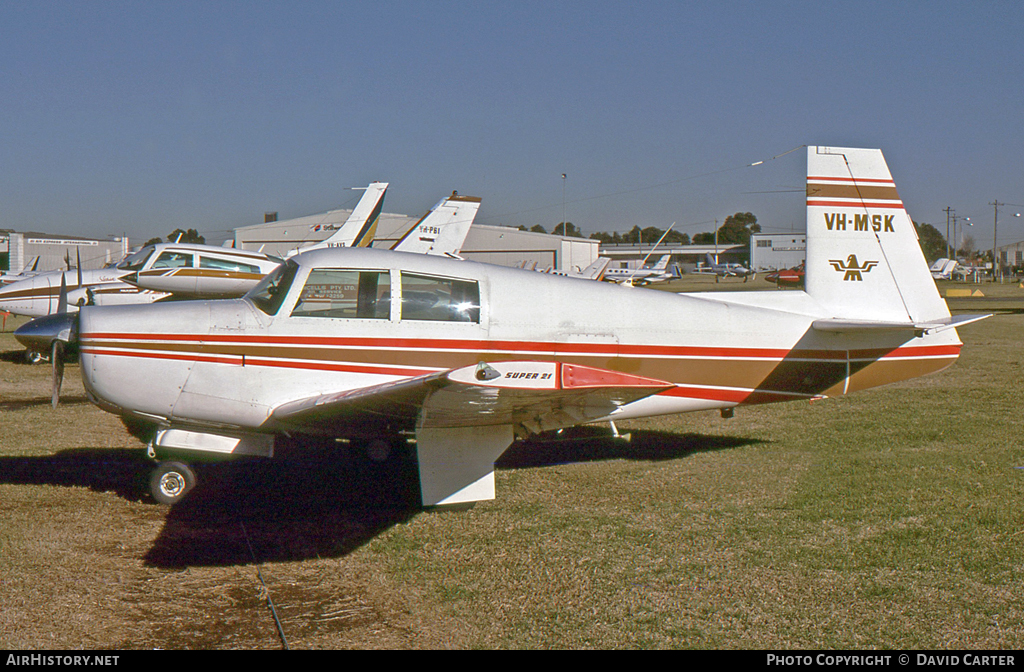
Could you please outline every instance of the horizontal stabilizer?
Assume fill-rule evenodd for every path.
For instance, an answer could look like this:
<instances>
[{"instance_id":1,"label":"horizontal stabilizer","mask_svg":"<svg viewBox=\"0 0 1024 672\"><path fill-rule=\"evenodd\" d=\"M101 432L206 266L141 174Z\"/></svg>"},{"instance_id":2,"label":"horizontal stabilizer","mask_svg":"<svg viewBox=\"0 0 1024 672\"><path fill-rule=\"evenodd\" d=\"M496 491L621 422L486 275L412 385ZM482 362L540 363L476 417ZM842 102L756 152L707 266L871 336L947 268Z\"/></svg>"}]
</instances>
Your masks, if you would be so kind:
<instances>
[{"instance_id":1,"label":"horizontal stabilizer","mask_svg":"<svg viewBox=\"0 0 1024 672\"><path fill-rule=\"evenodd\" d=\"M920 333L936 333L961 326L990 317L990 313L985 315L960 315L918 322L865 321L859 320L826 319L816 320L811 324L814 330L838 333L843 333L867 331L908 331Z\"/></svg>"}]
</instances>

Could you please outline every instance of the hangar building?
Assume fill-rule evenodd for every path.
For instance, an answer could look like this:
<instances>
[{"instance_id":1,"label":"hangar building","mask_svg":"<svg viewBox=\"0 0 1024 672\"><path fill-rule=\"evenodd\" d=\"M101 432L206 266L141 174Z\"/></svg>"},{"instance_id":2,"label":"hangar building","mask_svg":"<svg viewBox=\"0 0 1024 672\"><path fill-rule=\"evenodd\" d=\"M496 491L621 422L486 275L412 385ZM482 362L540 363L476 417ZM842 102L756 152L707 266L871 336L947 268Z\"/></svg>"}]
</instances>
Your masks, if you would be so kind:
<instances>
[{"instance_id":1,"label":"hangar building","mask_svg":"<svg viewBox=\"0 0 1024 672\"><path fill-rule=\"evenodd\" d=\"M573 270L585 268L598 258L599 244L597 240L561 236L524 231L514 228L473 223L460 254L467 259L506 266L516 266L526 263L541 269ZM322 241L337 231L351 213L351 209L341 209L287 220L277 220L276 213L267 213L264 223L235 229L234 242L236 249L261 250L268 254L281 256L304 245ZM389 248L418 222L418 218L390 213L381 213L373 246Z\"/></svg>"},{"instance_id":2,"label":"hangar building","mask_svg":"<svg viewBox=\"0 0 1024 672\"><path fill-rule=\"evenodd\" d=\"M764 233L752 234L750 241L750 268L756 271L767 271L792 268L804 263L806 256L806 237L805 233L790 232L770 234Z\"/></svg>"},{"instance_id":3,"label":"hangar building","mask_svg":"<svg viewBox=\"0 0 1024 672\"><path fill-rule=\"evenodd\" d=\"M1024 241L1006 245L1002 245L997 248L1000 267L1006 272L1011 269L1018 269L1024 267Z\"/></svg>"},{"instance_id":4,"label":"hangar building","mask_svg":"<svg viewBox=\"0 0 1024 672\"><path fill-rule=\"evenodd\" d=\"M80 256L83 269L98 269L122 259L129 252L129 243L127 237L104 240L62 236L33 232L20 233L9 230L0 230L0 271L18 273L38 256L37 271L50 271L62 269L66 267L65 256L73 265Z\"/></svg>"}]
</instances>

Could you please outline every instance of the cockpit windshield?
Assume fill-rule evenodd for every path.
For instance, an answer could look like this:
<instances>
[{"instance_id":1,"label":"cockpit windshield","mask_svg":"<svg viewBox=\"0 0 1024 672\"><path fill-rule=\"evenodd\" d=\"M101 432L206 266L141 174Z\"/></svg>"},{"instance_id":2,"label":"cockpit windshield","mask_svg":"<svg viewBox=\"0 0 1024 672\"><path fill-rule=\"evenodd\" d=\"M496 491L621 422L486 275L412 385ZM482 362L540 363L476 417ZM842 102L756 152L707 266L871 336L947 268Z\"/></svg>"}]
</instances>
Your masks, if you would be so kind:
<instances>
[{"instance_id":1,"label":"cockpit windshield","mask_svg":"<svg viewBox=\"0 0 1024 672\"><path fill-rule=\"evenodd\" d=\"M153 246L147 246L136 252L129 255L116 265L116 268L120 270L133 271L141 270L148 259L155 249Z\"/></svg>"},{"instance_id":2,"label":"cockpit windshield","mask_svg":"<svg viewBox=\"0 0 1024 672\"><path fill-rule=\"evenodd\" d=\"M269 315L276 315L294 279L299 266L293 261L289 260L278 267L264 278L244 296L258 308Z\"/></svg>"}]
</instances>

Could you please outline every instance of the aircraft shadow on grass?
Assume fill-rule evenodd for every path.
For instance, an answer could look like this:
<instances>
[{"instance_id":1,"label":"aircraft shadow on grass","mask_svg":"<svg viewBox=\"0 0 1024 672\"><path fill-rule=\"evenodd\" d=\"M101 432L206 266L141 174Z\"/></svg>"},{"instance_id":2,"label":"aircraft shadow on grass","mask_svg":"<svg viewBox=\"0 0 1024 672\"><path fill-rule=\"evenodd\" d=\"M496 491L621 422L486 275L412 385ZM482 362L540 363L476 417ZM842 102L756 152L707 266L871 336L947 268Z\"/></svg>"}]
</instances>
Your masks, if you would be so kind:
<instances>
[{"instance_id":1,"label":"aircraft shadow on grass","mask_svg":"<svg viewBox=\"0 0 1024 672\"><path fill-rule=\"evenodd\" d=\"M0 399L0 411L17 411L36 407L52 405L52 400L49 396L30 399L23 399L7 401ZM60 402L61 406L70 406L91 405L87 397L84 395L64 396L61 397Z\"/></svg>"},{"instance_id":2,"label":"aircraft shadow on grass","mask_svg":"<svg viewBox=\"0 0 1024 672\"><path fill-rule=\"evenodd\" d=\"M281 450L273 460L245 460L195 465L199 483L182 502L168 509L162 530L144 557L146 564L159 567L224 566L345 556L392 526L410 520L419 513L419 485L412 449L380 465L333 446L329 449ZM658 461L676 459L699 452L730 449L758 443L750 438L636 431L629 442L584 427L558 436L515 443L497 462L498 469L535 468L575 462L623 459ZM66 450L52 456L24 457L0 457L0 483L86 487L99 492L112 492L129 501L145 501L147 477L153 465L139 449L84 449Z\"/></svg>"}]
</instances>

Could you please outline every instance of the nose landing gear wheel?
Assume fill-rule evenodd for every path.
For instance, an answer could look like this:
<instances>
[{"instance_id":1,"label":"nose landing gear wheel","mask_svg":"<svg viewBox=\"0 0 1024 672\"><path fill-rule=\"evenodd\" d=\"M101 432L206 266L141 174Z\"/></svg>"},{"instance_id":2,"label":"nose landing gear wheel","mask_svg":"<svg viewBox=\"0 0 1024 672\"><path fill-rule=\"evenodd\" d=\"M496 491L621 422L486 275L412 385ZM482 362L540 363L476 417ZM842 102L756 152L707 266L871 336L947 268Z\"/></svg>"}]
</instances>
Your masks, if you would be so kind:
<instances>
[{"instance_id":1,"label":"nose landing gear wheel","mask_svg":"<svg viewBox=\"0 0 1024 672\"><path fill-rule=\"evenodd\" d=\"M171 505L178 503L194 486L196 482L196 476L190 467L182 462L161 462L151 473L149 481L149 488L151 496L160 504Z\"/></svg>"}]
</instances>

